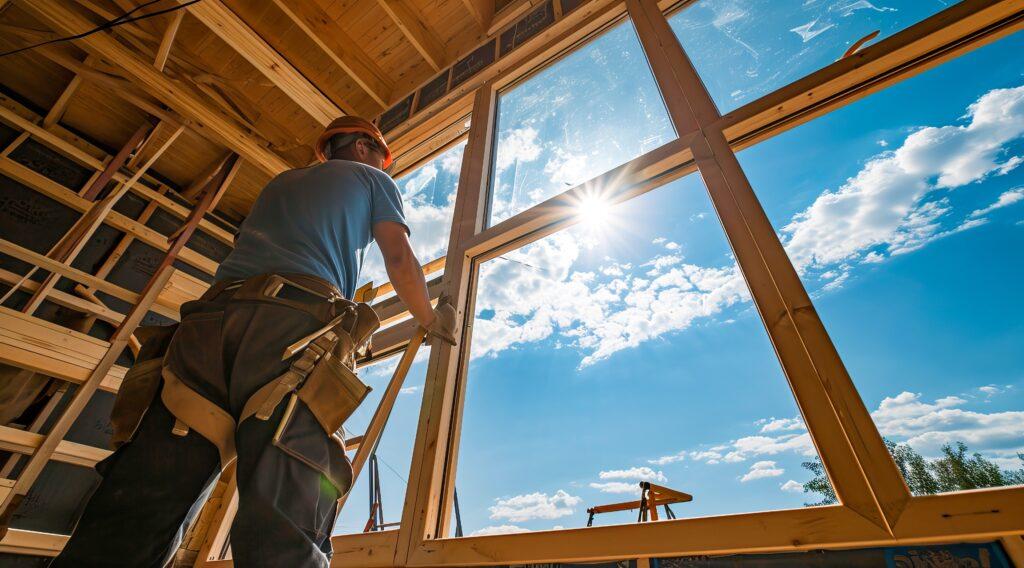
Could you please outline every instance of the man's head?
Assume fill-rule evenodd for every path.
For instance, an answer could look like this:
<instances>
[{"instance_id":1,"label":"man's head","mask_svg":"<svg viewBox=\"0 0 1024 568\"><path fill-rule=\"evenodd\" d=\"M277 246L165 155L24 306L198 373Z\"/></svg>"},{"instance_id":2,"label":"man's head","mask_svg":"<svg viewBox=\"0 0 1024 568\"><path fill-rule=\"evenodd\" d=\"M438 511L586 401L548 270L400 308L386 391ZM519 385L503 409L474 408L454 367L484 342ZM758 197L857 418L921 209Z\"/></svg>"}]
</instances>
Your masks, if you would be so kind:
<instances>
[{"instance_id":1,"label":"man's head","mask_svg":"<svg viewBox=\"0 0 1024 568\"><path fill-rule=\"evenodd\" d=\"M315 145L315 153L322 163L330 159L343 159L359 162L383 170L391 164L392 158L384 137L374 124L360 117L346 116L334 120L325 130Z\"/></svg>"}]
</instances>

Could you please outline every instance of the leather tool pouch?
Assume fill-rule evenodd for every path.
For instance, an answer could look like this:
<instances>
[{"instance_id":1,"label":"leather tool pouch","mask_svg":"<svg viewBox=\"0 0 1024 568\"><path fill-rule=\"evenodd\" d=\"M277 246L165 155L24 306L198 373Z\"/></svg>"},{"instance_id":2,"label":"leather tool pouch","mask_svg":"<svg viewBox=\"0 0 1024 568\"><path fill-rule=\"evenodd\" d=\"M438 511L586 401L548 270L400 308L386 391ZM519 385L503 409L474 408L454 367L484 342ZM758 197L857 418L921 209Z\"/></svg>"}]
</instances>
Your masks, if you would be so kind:
<instances>
[{"instance_id":1,"label":"leather tool pouch","mask_svg":"<svg viewBox=\"0 0 1024 568\"><path fill-rule=\"evenodd\" d=\"M351 463L345 453L343 441L336 435L324 436L322 428L314 414L294 392L288 399L288 405L273 439L274 445L295 459L320 472L337 490L339 498L347 494L351 488L353 480L353 471Z\"/></svg>"},{"instance_id":2,"label":"leather tool pouch","mask_svg":"<svg viewBox=\"0 0 1024 568\"><path fill-rule=\"evenodd\" d=\"M139 328L136 334L143 343L135 363L127 373L117 393L110 417L113 430L110 445L115 450L132 439L143 417L155 398L160 388L163 359L178 325L168 326L150 326Z\"/></svg>"},{"instance_id":3,"label":"leather tool pouch","mask_svg":"<svg viewBox=\"0 0 1024 568\"><path fill-rule=\"evenodd\" d=\"M363 401L372 389L360 381L356 374L334 354L341 350L336 349L323 355L314 367L297 393L299 397L311 411L326 433L331 434L336 433ZM341 347L341 340L336 346Z\"/></svg>"}]
</instances>

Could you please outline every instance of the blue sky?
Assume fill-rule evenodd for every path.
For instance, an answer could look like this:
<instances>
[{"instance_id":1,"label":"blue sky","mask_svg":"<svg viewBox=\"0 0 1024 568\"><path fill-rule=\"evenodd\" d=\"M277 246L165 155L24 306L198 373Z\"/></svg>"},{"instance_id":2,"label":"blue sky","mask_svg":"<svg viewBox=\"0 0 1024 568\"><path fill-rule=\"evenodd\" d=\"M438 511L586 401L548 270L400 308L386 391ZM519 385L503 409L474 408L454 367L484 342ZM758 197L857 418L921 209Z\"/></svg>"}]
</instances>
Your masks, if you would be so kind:
<instances>
[{"instance_id":1,"label":"blue sky","mask_svg":"<svg viewBox=\"0 0 1024 568\"><path fill-rule=\"evenodd\" d=\"M486 263L481 270L457 483L466 535L585 526L587 506L634 499L636 482L643 478L694 494L694 502L673 507L679 517L791 508L815 499L799 489L810 476L800 467L815 451L699 177L693 174L516 251ZM789 253L881 433L934 457L943 443L960 440L1006 467L1021 467L1013 453L1024 450L1024 373L1019 346L1024 338L1024 313L1019 284L1024 276L1024 168L1017 167L1024 152L1024 40L1019 33L739 153L740 161ZM503 218L674 138L628 22L501 97L493 218ZM826 65L872 28L890 34L943 8L941 2L790 1L794 10L766 10L767 2L702 2L672 19L722 111L727 111ZM418 252L424 261L444 253L461 145L401 180ZM423 361L414 366L379 449L387 521L399 520L425 372ZM363 371L375 391L346 428L361 433L394 366L392 361ZM367 513L365 480L360 479L336 532L360 531ZM633 522L635 512L598 517L597 524Z\"/></svg>"}]
</instances>

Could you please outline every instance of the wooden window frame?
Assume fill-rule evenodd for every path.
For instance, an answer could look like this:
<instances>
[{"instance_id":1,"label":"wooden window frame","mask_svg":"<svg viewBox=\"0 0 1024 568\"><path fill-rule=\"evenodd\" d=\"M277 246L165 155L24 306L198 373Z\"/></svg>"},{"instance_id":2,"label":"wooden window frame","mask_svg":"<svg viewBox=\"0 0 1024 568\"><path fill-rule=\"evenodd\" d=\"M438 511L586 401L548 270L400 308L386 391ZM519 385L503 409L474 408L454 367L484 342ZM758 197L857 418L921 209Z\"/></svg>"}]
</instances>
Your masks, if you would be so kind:
<instances>
[{"instance_id":1,"label":"wooden window frame","mask_svg":"<svg viewBox=\"0 0 1024 568\"><path fill-rule=\"evenodd\" d=\"M1015 0L967 0L725 115L720 115L655 0L627 0L607 21L628 12L680 137L627 163L499 223L485 228L498 89L526 73L523 69L493 79L476 90L472 110L473 119L461 173L443 288L458 311L460 346L432 348L401 526L397 530L334 537L334 566L448 566L601 560L708 554L770 552L999 538L1024 532L1024 487L1006 487L912 497L735 156L735 152L1023 28L1024 10ZM610 188L610 201L622 202L699 170L836 493L840 505L662 521L650 523L445 539L450 513L450 494L456 466L478 264L574 224L572 201L595 187Z\"/></svg>"}]
</instances>

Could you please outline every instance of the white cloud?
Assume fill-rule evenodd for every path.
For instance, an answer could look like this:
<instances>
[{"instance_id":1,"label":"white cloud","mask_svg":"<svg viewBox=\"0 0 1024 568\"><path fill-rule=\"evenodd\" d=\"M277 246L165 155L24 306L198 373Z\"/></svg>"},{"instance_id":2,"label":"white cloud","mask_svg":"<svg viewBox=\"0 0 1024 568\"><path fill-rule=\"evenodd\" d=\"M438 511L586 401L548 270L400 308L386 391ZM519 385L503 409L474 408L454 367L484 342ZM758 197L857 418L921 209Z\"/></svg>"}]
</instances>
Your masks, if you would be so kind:
<instances>
[{"instance_id":1,"label":"white cloud","mask_svg":"<svg viewBox=\"0 0 1024 568\"><path fill-rule=\"evenodd\" d=\"M622 494L635 493L639 494L640 490L639 483L621 482L603 482L599 483L595 482L591 482L589 486L602 492L607 493Z\"/></svg>"},{"instance_id":2,"label":"white cloud","mask_svg":"<svg viewBox=\"0 0 1024 568\"><path fill-rule=\"evenodd\" d=\"M684 461L686 455L685 451L676 454L665 456L650 460L647 460L649 464L656 465L664 465L677 462Z\"/></svg>"},{"instance_id":3,"label":"white cloud","mask_svg":"<svg viewBox=\"0 0 1024 568\"><path fill-rule=\"evenodd\" d=\"M1013 204L1024 200L1024 187L1020 187L1005 192L1000 195L995 202L988 206L974 211L969 216L975 218L980 217L993 211Z\"/></svg>"},{"instance_id":4,"label":"white cloud","mask_svg":"<svg viewBox=\"0 0 1024 568\"><path fill-rule=\"evenodd\" d=\"M571 229L545 238L482 265L477 314L488 313L475 321L473 357L490 356L505 350L556 337L558 346L576 348L581 354L580 367L590 366L621 351L716 318L734 305L749 302L749 293L736 265L699 266L677 253L678 244L662 236L651 241L676 252L620 264L613 260L584 272L572 268L595 244ZM902 143L869 159L860 171L835 191L826 191L782 229L784 243L799 272L818 271L824 292L843 286L859 263L880 263L892 255L909 253L939 239L980 226L983 218L951 220L955 213L949 198L938 193L978 181L997 172L1010 161L1003 156L1006 143L1024 135L1024 87L989 91L970 106L964 124L922 128L908 135ZM524 127L505 135L525 157L533 156L536 132ZM744 454L722 454L722 461L742 460ZM671 463L671 455L649 463Z\"/></svg>"},{"instance_id":5,"label":"white cloud","mask_svg":"<svg viewBox=\"0 0 1024 568\"><path fill-rule=\"evenodd\" d=\"M538 158L542 149L537 140L538 136L537 130L531 127L523 127L521 128L513 129L503 135L497 146L496 167L499 172L504 170L516 162L529 162Z\"/></svg>"},{"instance_id":6,"label":"white cloud","mask_svg":"<svg viewBox=\"0 0 1024 568\"><path fill-rule=\"evenodd\" d=\"M589 163L587 155L572 152L559 147L552 150L553 155L544 166L544 173L548 174L550 181L566 188L578 185L588 179L593 169ZM558 192L559 191L549 189L538 195L536 201Z\"/></svg>"},{"instance_id":7,"label":"white cloud","mask_svg":"<svg viewBox=\"0 0 1024 568\"><path fill-rule=\"evenodd\" d=\"M503 525L489 526L476 530L468 536L498 535L501 534L513 534L517 533L530 532L530 529L529 529L515 525L505 524Z\"/></svg>"},{"instance_id":8,"label":"white cloud","mask_svg":"<svg viewBox=\"0 0 1024 568\"><path fill-rule=\"evenodd\" d=\"M785 492L798 493L803 493L803 484L800 483L793 480L789 480L784 483L780 485L780 489Z\"/></svg>"},{"instance_id":9,"label":"white cloud","mask_svg":"<svg viewBox=\"0 0 1024 568\"><path fill-rule=\"evenodd\" d=\"M997 386L993 384L983 386L978 388L979 391L989 397L999 394L1004 391Z\"/></svg>"},{"instance_id":10,"label":"white cloud","mask_svg":"<svg viewBox=\"0 0 1024 568\"><path fill-rule=\"evenodd\" d=\"M536 519L553 519L571 515L575 512L573 508L582 502L580 498L569 494L563 490L559 490L552 495L539 492L515 496L503 499L496 499L496 504L489 507L490 519L506 519L512 522L523 522Z\"/></svg>"},{"instance_id":11,"label":"white cloud","mask_svg":"<svg viewBox=\"0 0 1024 568\"><path fill-rule=\"evenodd\" d=\"M842 17L847 17L859 10L870 10L880 12L896 12L897 9L889 7L879 7L866 0L846 0L830 7L830 10L834 10L839 12Z\"/></svg>"},{"instance_id":12,"label":"white cloud","mask_svg":"<svg viewBox=\"0 0 1024 568\"><path fill-rule=\"evenodd\" d=\"M740 481L745 483L753 480L771 477L781 476L785 471L777 466L775 461L760 461L751 465L749 471L741 477Z\"/></svg>"},{"instance_id":13,"label":"white cloud","mask_svg":"<svg viewBox=\"0 0 1024 568\"><path fill-rule=\"evenodd\" d=\"M422 390L422 385L417 386L405 387L400 389L399 394L404 394L408 395L410 394L414 394Z\"/></svg>"},{"instance_id":14,"label":"white cloud","mask_svg":"<svg viewBox=\"0 0 1024 568\"><path fill-rule=\"evenodd\" d=\"M634 467L623 470L618 470L602 471L598 474L600 479L632 479L644 481L650 481L667 482L667 478L662 471L655 471L649 467L643 466L641 467Z\"/></svg>"},{"instance_id":15,"label":"white cloud","mask_svg":"<svg viewBox=\"0 0 1024 568\"><path fill-rule=\"evenodd\" d=\"M933 192L958 188L981 180L1001 170L1009 160L999 163L1006 144L1024 135L1024 87L991 90L968 107L967 124L923 128L913 132L896 150L884 152L868 160L860 172L846 181L838 190L825 192L783 228L786 249L800 272L815 268L821 268L858 258L867 250L880 245L896 251L913 250L943 231L939 220L951 212L947 201L925 199Z\"/></svg>"},{"instance_id":16,"label":"white cloud","mask_svg":"<svg viewBox=\"0 0 1024 568\"><path fill-rule=\"evenodd\" d=\"M777 419L773 417L769 419L760 420L755 424L762 425L760 432L764 433L769 432L784 431L801 430L805 429L804 423L800 417Z\"/></svg>"},{"instance_id":17,"label":"white cloud","mask_svg":"<svg viewBox=\"0 0 1024 568\"><path fill-rule=\"evenodd\" d=\"M942 397L930 403L921 401L921 394L904 391L896 396L884 398L872 415L880 431L884 435L907 443L927 457L938 455L942 445L963 441L973 451L984 453L997 450L1010 451L1024 449L1024 411L1008 411L988 413L966 410L960 407L967 403L965 399L955 396Z\"/></svg>"}]
</instances>

